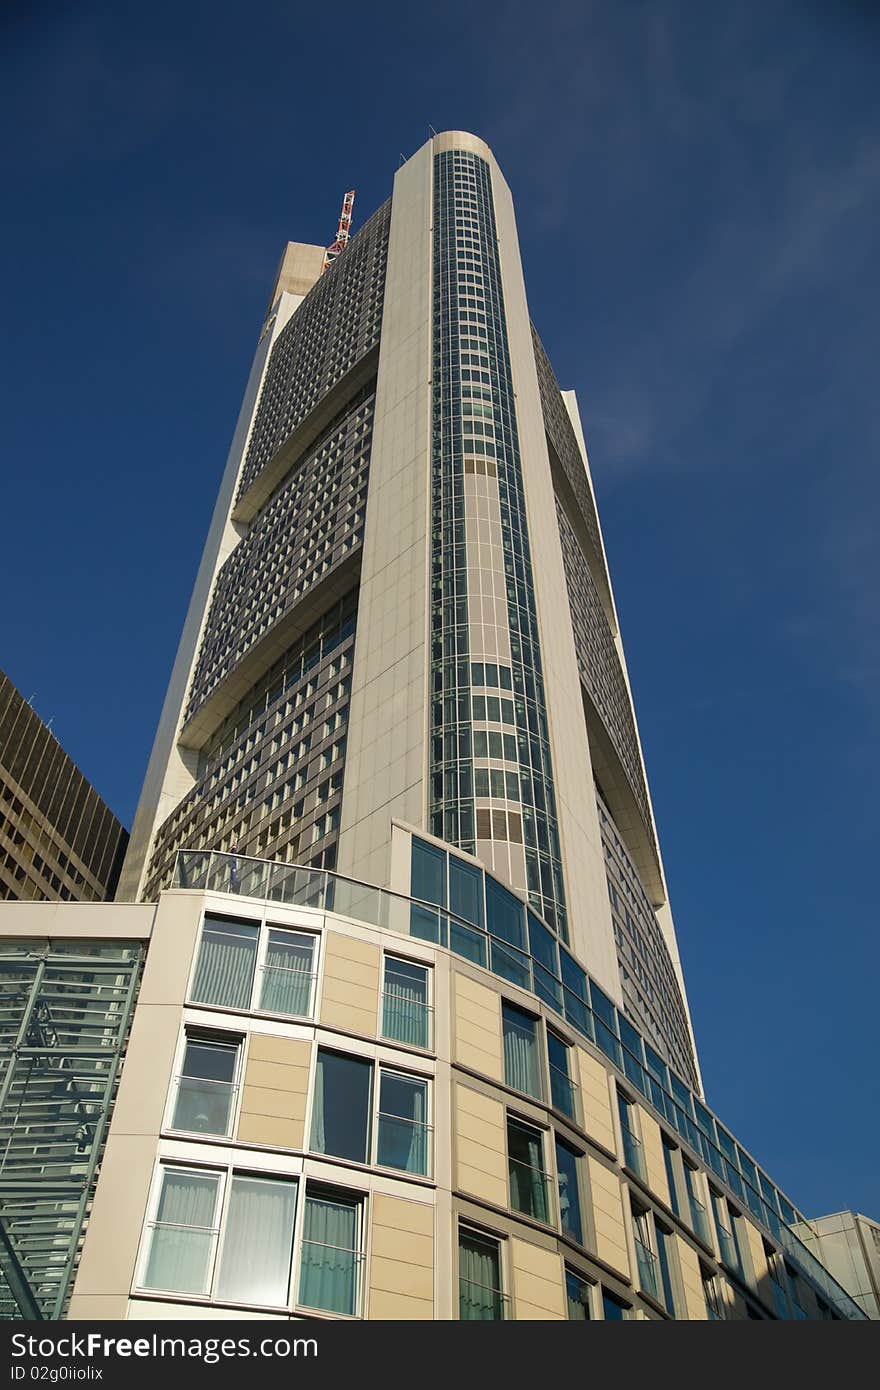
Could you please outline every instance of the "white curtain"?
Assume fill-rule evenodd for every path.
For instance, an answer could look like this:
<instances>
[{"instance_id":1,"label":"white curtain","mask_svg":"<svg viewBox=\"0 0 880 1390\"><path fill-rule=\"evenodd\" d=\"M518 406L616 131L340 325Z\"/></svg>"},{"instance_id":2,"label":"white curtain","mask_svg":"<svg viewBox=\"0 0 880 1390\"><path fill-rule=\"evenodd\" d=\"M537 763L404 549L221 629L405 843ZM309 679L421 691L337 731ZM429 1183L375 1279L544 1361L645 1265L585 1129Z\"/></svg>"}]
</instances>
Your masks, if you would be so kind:
<instances>
[{"instance_id":1,"label":"white curtain","mask_svg":"<svg viewBox=\"0 0 880 1390\"><path fill-rule=\"evenodd\" d=\"M207 1292L210 1259L214 1235L215 1208L219 1179L217 1175L166 1169L163 1174L163 1184L153 1231L149 1258L144 1282L147 1287L176 1292L202 1294Z\"/></svg>"},{"instance_id":2,"label":"white curtain","mask_svg":"<svg viewBox=\"0 0 880 1390\"><path fill-rule=\"evenodd\" d=\"M217 1294L224 1301L287 1306L296 1201L296 1182L234 1176L226 1217Z\"/></svg>"}]
</instances>

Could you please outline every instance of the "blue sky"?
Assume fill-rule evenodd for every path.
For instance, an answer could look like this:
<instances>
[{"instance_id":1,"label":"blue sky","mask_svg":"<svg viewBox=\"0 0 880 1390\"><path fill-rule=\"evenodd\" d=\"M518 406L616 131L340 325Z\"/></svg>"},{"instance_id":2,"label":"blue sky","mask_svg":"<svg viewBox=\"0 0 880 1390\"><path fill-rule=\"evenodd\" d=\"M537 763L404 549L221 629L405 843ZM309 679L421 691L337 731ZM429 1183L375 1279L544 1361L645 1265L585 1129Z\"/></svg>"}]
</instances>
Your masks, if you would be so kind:
<instances>
[{"instance_id":1,"label":"blue sky","mask_svg":"<svg viewBox=\"0 0 880 1390\"><path fill-rule=\"evenodd\" d=\"M531 311L563 384L579 394L710 1104L799 1204L813 1214L850 1206L880 1217L876 864L880 647L876 622L880 155L876 69L880 22L857 0L719 5L644 3L364 5L93 3L7 6L0 21L4 212L0 232L4 306L1 663L121 817L130 823L274 269L285 240L331 241L343 190L356 186L355 227L388 195L394 168L436 128L470 128L492 144L515 196Z\"/></svg>"}]
</instances>

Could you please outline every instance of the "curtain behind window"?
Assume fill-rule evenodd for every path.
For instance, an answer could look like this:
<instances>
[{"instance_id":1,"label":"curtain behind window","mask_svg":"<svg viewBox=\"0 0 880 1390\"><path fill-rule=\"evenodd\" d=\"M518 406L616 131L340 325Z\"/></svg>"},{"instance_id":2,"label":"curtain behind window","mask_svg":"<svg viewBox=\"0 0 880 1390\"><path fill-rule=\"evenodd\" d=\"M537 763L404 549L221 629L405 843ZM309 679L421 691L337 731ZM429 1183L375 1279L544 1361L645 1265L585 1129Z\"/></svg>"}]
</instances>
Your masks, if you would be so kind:
<instances>
[{"instance_id":1,"label":"curtain behind window","mask_svg":"<svg viewBox=\"0 0 880 1390\"><path fill-rule=\"evenodd\" d=\"M163 1174L163 1182L144 1281L146 1287L184 1293L205 1294L208 1290L209 1267L214 1237L214 1216L219 1178L215 1175L166 1169Z\"/></svg>"},{"instance_id":2,"label":"curtain behind window","mask_svg":"<svg viewBox=\"0 0 880 1390\"><path fill-rule=\"evenodd\" d=\"M541 1098L542 1092L536 1023L526 1015L505 1005L502 1010L505 1071L506 1084L537 1098Z\"/></svg>"},{"instance_id":3,"label":"curtain behind window","mask_svg":"<svg viewBox=\"0 0 880 1390\"><path fill-rule=\"evenodd\" d=\"M459 1256L460 1320L502 1320L504 1315L500 1284L499 1254L497 1247L464 1231L459 1232Z\"/></svg>"},{"instance_id":4,"label":"curtain behind window","mask_svg":"<svg viewBox=\"0 0 880 1390\"><path fill-rule=\"evenodd\" d=\"M357 1302L358 1253L357 1248L358 1208L354 1201L337 1201L310 1195L306 1200L299 1295L299 1304L317 1309L351 1315L355 1315Z\"/></svg>"},{"instance_id":5,"label":"curtain behind window","mask_svg":"<svg viewBox=\"0 0 880 1390\"><path fill-rule=\"evenodd\" d=\"M404 964L400 969L390 963L386 966L385 989L383 1004L383 1031L386 1036L408 1044L424 1047L428 1047L428 1033L427 986L424 973L415 969L409 971Z\"/></svg>"},{"instance_id":6,"label":"curtain behind window","mask_svg":"<svg viewBox=\"0 0 880 1390\"><path fill-rule=\"evenodd\" d=\"M268 1011L302 1017L309 1015L311 1004L312 967L314 955L314 941L289 936L285 933L270 930L259 1007Z\"/></svg>"},{"instance_id":7,"label":"curtain behind window","mask_svg":"<svg viewBox=\"0 0 880 1390\"><path fill-rule=\"evenodd\" d=\"M545 1176L542 1170L543 1148L540 1135L510 1122L508 1126L508 1144L511 1204L514 1209L541 1221L548 1221L548 1206Z\"/></svg>"},{"instance_id":8,"label":"curtain behind window","mask_svg":"<svg viewBox=\"0 0 880 1390\"><path fill-rule=\"evenodd\" d=\"M206 918L202 935L192 997L199 1002L234 1008L244 1009L249 1008L256 956L259 929L256 925Z\"/></svg>"},{"instance_id":9,"label":"curtain behind window","mask_svg":"<svg viewBox=\"0 0 880 1390\"><path fill-rule=\"evenodd\" d=\"M296 1198L295 1182L273 1181L235 1175L233 1179L227 1212L217 1292L217 1297L225 1301L281 1305L287 1305Z\"/></svg>"}]
</instances>

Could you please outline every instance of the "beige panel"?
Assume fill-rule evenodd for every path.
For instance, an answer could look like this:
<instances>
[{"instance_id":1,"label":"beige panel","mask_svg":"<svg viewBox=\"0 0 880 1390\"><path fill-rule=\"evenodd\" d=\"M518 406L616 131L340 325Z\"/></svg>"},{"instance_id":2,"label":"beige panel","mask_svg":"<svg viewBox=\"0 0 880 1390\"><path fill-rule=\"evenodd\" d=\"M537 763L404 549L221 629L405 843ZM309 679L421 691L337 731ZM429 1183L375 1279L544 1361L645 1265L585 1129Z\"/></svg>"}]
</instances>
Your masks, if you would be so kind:
<instances>
[{"instance_id":1,"label":"beige panel","mask_svg":"<svg viewBox=\"0 0 880 1390\"><path fill-rule=\"evenodd\" d=\"M65 1320L89 1322L94 1321L121 1321L126 1319L128 1303L127 1295L115 1296L79 1296L73 1294Z\"/></svg>"},{"instance_id":2,"label":"beige panel","mask_svg":"<svg viewBox=\"0 0 880 1390\"><path fill-rule=\"evenodd\" d=\"M102 1168L74 1290L75 1297L127 1296L131 1287L156 1154L156 1139L149 1135L138 1136L118 1135L111 1129L103 1158Z\"/></svg>"},{"instance_id":3,"label":"beige panel","mask_svg":"<svg viewBox=\"0 0 880 1390\"><path fill-rule=\"evenodd\" d=\"M750 1256L751 1269L754 1273L753 1287L763 1302L773 1309L775 1305L768 1264L764 1248L763 1240L759 1231L747 1218L743 1218L743 1223L746 1231Z\"/></svg>"},{"instance_id":4,"label":"beige panel","mask_svg":"<svg viewBox=\"0 0 880 1390\"><path fill-rule=\"evenodd\" d=\"M630 1268L620 1180L594 1158L589 1157L590 1190L596 1234L596 1254L609 1265L629 1278Z\"/></svg>"},{"instance_id":5,"label":"beige panel","mask_svg":"<svg viewBox=\"0 0 880 1390\"><path fill-rule=\"evenodd\" d=\"M380 951L376 945L330 931L326 937L323 988L320 1016L323 1023L372 1036L376 1035L379 997Z\"/></svg>"},{"instance_id":6,"label":"beige panel","mask_svg":"<svg viewBox=\"0 0 880 1390\"><path fill-rule=\"evenodd\" d=\"M585 1130L588 1135L612 1154L616 1154L616 1143L609 1087L608 1073L603 1065L583 1048L576 1047Z\"/></svg>"},{"instance_id":7,"label":"beige panel","mask_svg":"<svg viewBox=\"0 0 880 1390\"><path fill-rule=\"evenodd\" d=\"M418 1235L433 1236L434 1222L433 1206L427 1204L393 1197L386 1194L376 1194L373 1204L373 1222L374 1230L378 1227L388 1227L395 1230L408 1231Z\"/></svg>"},{"instance_id":8,"label":"beige panel","mask_svg":"<svg viewBox=\"0 0 880 1390\"><path fill-rule=\"evenodd\" d=\"M476 1093L459 1084L455 1089L455 1115L457 1167L456 1185L462 1190L500 1206L508 1205L505 1120L504 1106L499 1102ZM483 1127L480 1132L488 1142L479 1142L465 1133L475 1117Z\"/></svg>"},{"instance_id":9,"label":"beige panel","mask_svg":"<svg viewBox=\"0 0 880 1390\"><path fill-rule=\"evenodd\" d=\"M660 1126L640 1104L638 1109L642 1143L645 1160L648 1187L667 1207L671 1206L669 1188L663 1153L663 1149Z\"/></svg>"},{"instance_id":10,"label":"beige panel","mask_svg":"<svg viewBox=\"0 0 880 1390\"><path fill-rule=\"evenodd\" d=\"M250 1036L237 1135L240 1141L302 1150L304 1144L304 1127L308 1089L311 1044L307 1041L256 1033Z\"/></svg>"},{"instance_id":11,"label":"beige panel","mask_svg":"<svg viewBox=\"0 0 880 1390\"><path fill-rule=\"evenodd\" d=\"M515 1301L515 1313L517 1320L565 1320L566 1314L563 1268L559 1254L515 1237L510 1241Z\"/></svg>"},{"instance_id":12,"label":"beige panel","mask_svg":"<svg viewBox=\"0 0 880 1390\"><path fill-rule=\"evenodd\" d=\"M181 1019L181 1006L175 1005L138 1006L135 1011L113 1119L114 1133L119 1134L158 1135L161 1129L177 1049Z\"/></svg>"},{"instance_id":13,"label":"beige panel","mask_svg":"<svg viewBox=\"0 0 880 1390\"><path fill-rule=\"evenodd\" d=\"M708 1320L700 1266L697 1254L680 1236L676 1236L682 1284L684 1292L687 1320Z\"/></svg>"},{"instance_id":14,"label":"beige panel","mask_svg":"<svg viewBox=\"0 0 880 1390\"><path fill-rule=\"evenodd\" d=\"M431 360L431 230L432 169L429 145L400 168L395 175L384 302L372 450L359 599L358 640L355 650L338 864L339 872L367 882L388 883L392 816L417 826L424 824L425 810L427 588L430 514Z\"/></svg>"},{"instance_id":15,"label":"beige panel","mask_svg":"<svg viewBox=\"0 0 880 1390\"><path fill-rule=\"evenodd\" d=\"M369 1314L372 1319L433 1319L434 1272L433 1207L382 1194L373 1199Z\"/></svg>"},{"instance_id":16,"label":"beige panel","mask_svg":"<svg viewBox=\"0 0 880 1390\"><path fill-rule=\"evenodd\" d=\"M455 1060L499 1081L503 1081L504 1076L500 994L460 973L454 974L454 1014Z\"/></svg>"}]
</instances>

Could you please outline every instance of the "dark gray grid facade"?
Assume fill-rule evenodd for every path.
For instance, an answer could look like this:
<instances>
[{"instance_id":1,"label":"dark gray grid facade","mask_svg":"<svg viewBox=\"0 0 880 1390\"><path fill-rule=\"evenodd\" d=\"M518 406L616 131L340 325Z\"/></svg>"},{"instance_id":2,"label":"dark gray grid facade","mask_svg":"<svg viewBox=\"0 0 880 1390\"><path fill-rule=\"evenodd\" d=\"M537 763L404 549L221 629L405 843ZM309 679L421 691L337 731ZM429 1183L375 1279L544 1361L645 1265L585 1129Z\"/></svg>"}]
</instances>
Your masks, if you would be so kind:
<instances>
[{"instance_id":1,"label":"dark gray grid facade","mask_svg":"<svg viewBox=\"0 0 880 1390\"><path fill-rule=\"evenodd\" d=\"M667 945L634 863L601 796L597 796L597 802L614 932L622 985L625 1012L653 1046L694 1089L699 1090L688 1024L681 993Z\"/></svg>"},{"instance_id":2,"label":"dark gray grid facade","mask_svg":"<svg viewBox=\"0 0 880 1390\"><path fill-rule=\"evenodd\" d=\"M586 476L578 442L553 369L539 336L532 325L532 333L544 425L547 438L554 477L558 488L560 473L569 487L587 535L591 568L604 578L605 568L598 524L593 500Z\"/></svg>"},{"instance_id":3,"label":"dark gray grid facade","mask_svg":"<svg viewBox=\"0 0 880 1390\"><path fill-rule=\"evenodd\" d=\"M306 296L272 349L238 491L241 498L285 442L322 400L379 341L381 325L391 208L390 199L376 212L351 241L346 250Z\"/></svg>"},{"instance_id":4,"label":"dark gray grid facade","mask_svg":"<svg viewBox=\"0 0 880 1390\"><path fill-rule=\"evenodd\" d=\"M592 574L565 508L557 495L556 501L557 515L579 674L584 688L612 742L633 794L650 841L654 843L651 817L629 696L611 630Z\"/></svg>"},{"instance_id":5,"label":"dark gray grid facade","mask_svg":"<svg viewBox=\"0 0 880 1390\"><path fill-rule=\"evenodd\" d=\"M0 671L0 899L99 901L113 897L128 840L128 833L8 677Z\"/></svg>"},{"instance_id":6,"label":"dark gray grid facade","mask_svg":"<svg viewBox=\"0 0 880 1390\"><path fill-rule=\"evenodd\" d=\"M345 561L362 544L375 399L373 387L361 390L276 491L250 529L222 567L217 578L194 675L184 722L192 717L208 697L235 670L265 634L300 603L310 590Z\"/></svg>"},{"instance_id":7,"label":"dark gray grid facade","mask_svg":"<svg viewBox=\"0 0 880 1390\"><path fill-rule=\"evenodd\" d=\"M260 678L202 751L197 784L158 830L144 895L150 901L170 885L177 851L182 848L228 851L329 868L335 867L357 612L357 594L356 590L337 603Z\"/></svg>"},{"instance_id":8,"label":"dark gray grid facade","mask_svg":"<svg viewBox=\"0 0 880 1390\"><path fill-rule=\"evenodd\" d=\"M432 776L431 825L434 833L463 848L470 848L470 798L473 781L470 744L477 705L469 696L466 629L467 603L460 571L466 562L462 507L465 458L497 479L504 552L513 691L513 711L518 751L520 816L508 808L476 807L476 838L515 838L521 824L528 895L540 913L566 938L566 910L520 454L490 172L486 161L469 152L449 152L434 157L434 380L432 481ZM463 419L464 384L468 378L491 389L492 424L490 435L472 425L469 438ZM436 760L441 736L443 763Z\"/></svg>"},{"instance_id":9,"label":"dark gray grid facade","mask_svg":"<svg viewBox=\"0 0 880 1390\"><path fill-rule=\"evenodd\" d=\"M117 1079L136 995L143 952L141 942L0 941L0 1320L58 1319L63 1315L94 1192L95 1177L116 1091Z\"/></svg>"}]
</instances>

